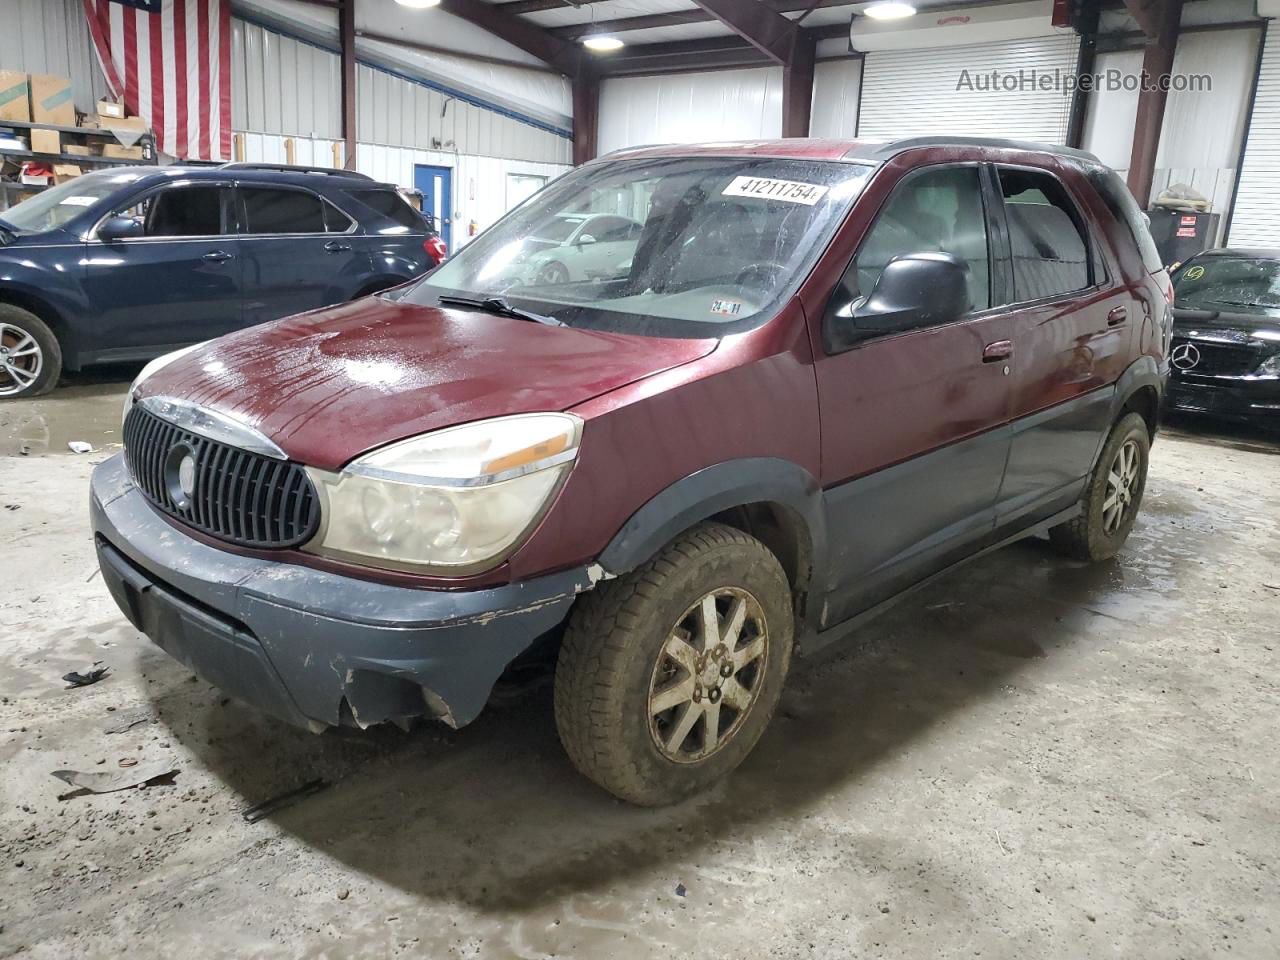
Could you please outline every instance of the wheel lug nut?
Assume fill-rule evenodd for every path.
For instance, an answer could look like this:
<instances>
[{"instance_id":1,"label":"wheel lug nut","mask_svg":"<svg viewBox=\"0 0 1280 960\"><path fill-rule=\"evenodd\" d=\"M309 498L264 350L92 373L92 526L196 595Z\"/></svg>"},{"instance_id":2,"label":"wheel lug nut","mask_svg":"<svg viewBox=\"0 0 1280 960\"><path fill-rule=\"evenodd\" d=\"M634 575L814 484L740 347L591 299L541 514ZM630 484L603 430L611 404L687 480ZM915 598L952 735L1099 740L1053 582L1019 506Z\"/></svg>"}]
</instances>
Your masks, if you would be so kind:
<instances>
[{"instance_id":1,"label":"wheel lug nut","mask_svg":"<svg viewBox=\"0 0 1280 960\"><path fill-rule=\"evenodd\" d=\"M730 676L733 672L731 664L725 663L721 668L721 676L726 678Z\"/></svg>"}]
</instances>

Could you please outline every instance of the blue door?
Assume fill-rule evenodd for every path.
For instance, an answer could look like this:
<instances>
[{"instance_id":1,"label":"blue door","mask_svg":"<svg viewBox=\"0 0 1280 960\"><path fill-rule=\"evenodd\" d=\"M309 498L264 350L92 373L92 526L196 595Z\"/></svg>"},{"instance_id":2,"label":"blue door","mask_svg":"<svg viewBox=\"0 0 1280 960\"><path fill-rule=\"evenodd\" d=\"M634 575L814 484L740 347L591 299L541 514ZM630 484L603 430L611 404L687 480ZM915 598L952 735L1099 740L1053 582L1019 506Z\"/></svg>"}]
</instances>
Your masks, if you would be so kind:
<instances>
[{"instance_id":1,"label":"blue door","mask_svg":"<svg viewBox=\"0 0 1280 960\"><path fill-rule=\"evenodd\" d=\"M425 165L415 165L415 188L423 194L423 210L434 217L437 230L449 251L453 251L451 227L453 213L452 176L452 169L448 167Z\"/></svg>"}]
</instances>

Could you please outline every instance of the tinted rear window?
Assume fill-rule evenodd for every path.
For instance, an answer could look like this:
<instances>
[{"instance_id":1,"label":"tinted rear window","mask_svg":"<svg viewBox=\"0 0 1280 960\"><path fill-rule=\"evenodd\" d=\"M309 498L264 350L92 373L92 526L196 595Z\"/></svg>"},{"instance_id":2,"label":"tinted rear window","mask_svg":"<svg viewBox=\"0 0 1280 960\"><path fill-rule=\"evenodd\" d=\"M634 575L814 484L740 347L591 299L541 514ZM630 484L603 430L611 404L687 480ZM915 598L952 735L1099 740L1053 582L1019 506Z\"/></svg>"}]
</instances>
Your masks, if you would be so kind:
<instances>
[{"instance_id":1,"label":"tinted rear window","mask_svg":"<svg viewBox=\"0 0 1280 960\"><path fill-rule=\"evenodd\" d=\"M325 233L326 225L322 202L318 196L302 190L281 190L268 188L242 187L247 220L246 232L254 234L303 233Z\"/></svg>"},{"instance_id":2,"label":"tinted rear window","mask_svg":"<svg viewBox=\"0 0 1280 960\"><path fill-rule=\"evenodd\" d=\"M1146 219L1124 181L1112 169L1092 168L1087 171L1088 179L1098 192L1114 216L1127 226L1141 254L1147 272L1155 273L1164 268L1162 259L1150 234Z\"/></svg>"},{"instance_id":3,"label":"tinted rear window","mask_svg":"<svg viewBox=\"0 0 1280 960\"><path fill-rule=\"evenodd\" d=\"M380 214L407 228L420 231L425 228L425 222L420 214L394 190L364 190L360 191L345 191L351 196Z\"/></svg>"}]
</instances>

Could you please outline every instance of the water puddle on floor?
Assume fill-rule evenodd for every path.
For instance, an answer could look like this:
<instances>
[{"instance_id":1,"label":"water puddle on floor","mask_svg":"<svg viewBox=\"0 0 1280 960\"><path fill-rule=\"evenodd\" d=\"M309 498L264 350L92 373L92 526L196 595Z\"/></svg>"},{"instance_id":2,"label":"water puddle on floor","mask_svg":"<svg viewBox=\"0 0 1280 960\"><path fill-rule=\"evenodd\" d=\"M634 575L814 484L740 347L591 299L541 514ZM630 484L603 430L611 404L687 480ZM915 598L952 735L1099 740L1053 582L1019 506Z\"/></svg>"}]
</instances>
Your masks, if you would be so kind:
<instances>
[{"instance_id":1,"label":"water puddle on floor","mask_svg":"<svg viewBox=\"0 0 1280 960\"><path fill-rule=\"evenodd\" d=\"M30 400L0 400L0 456L42 456L52 454L72 454L69 444L73 442L87 442L94 451L117 448L121 442L121 412L128 383L104 383L58 387L48 395Z\"/></svg>"}]
</instances>

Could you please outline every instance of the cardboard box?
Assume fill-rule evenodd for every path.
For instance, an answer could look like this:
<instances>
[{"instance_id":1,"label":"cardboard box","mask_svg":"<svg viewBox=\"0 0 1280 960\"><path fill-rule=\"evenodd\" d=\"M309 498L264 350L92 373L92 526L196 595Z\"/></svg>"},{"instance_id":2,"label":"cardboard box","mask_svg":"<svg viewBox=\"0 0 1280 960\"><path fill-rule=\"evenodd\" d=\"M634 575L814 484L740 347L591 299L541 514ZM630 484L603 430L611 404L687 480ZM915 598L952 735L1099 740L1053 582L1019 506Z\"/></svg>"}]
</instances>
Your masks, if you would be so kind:
<instances>
[{"instance_id":1,"label":"cardboard box","mask_svg":"<svg viewBox=\"0 0 1280 960\"><path fill-rule=\"evenodd\" d=\"M144 160L143 148L139 147L133 146L128 147L117 144L106 144L103 148L102 156L109 158L116 158Z\"/></svg>"},{"instance_id":2,"label":"cardboard box","mask_svg":"<svg viewBox=\"0 0 1280 960\"><path fill-rule=\"evenodd\" d=\"M142 117L129 117L115 118L99 115L98 120L100 128L113 132L119 131L125 133L135 133L139 135L148 131L147 122Z\"/></svg>"},{"instance_id":3,"label":"cardboard box","mask_svg":"<svg viewBox=\"0 0 1280 960\"><path fill-rule=\"evenodd\" d=\"M32 122L58 125L75 126L76 119L70 78L64 76L45 74L32 74L30 78L31 105Z\"/></svg>"},{"instance_id":4,"label":"cardboard box","mask_svg":"<svg viewBox=\"0 0 1280 960\"><path fill-rule=\"evenodd\" d=\"M60 184L77 177L81 176L82 172L81 168L74 164L55 164L53 167L53 178L55 184Z\"/></svg>"},{"instance_id":5,"label":"cardboard box","mask_svg":"<svg viewBox=\"0 0 1280 960\"><path fill-rule=\"evenodd\" d=\"M30 147L32 151L37 153L56 154L61 153L61 143L59 131L34 128L29 131L30 139Z\"/></svg>"},{"instance_id":6,"label":"cardboard box","mask_svg":"<svg viewBox=\"0 0 1280 960\"><path fill-rule=\"evenodd\" d=\"M29 122L31 118L29 76L24 72L0 70L0 120L9 120L23 122Z\"/></svg>"},{"instance_id":7,"label":"cardboard box","mask_svg":"<svg viewBox=\"0 0 1280 960\"><path fill-rule=\"evenodd\" d=\"M104 99L97 102L97 112L100 117L107 117L119 119L126 117L126 110L124 104L110 99Z\"/></svg>"},{"instance_id":8,"label":"cardboard box","mask_svg":"<svg viewBox=\"0 0 1280 960\"><path fill-rule=\"evenodd\" d=\"M99 151L88 145L64 143L61 150L62 154L90 157L102 155Z\"/></svg>"}]
</instances>

